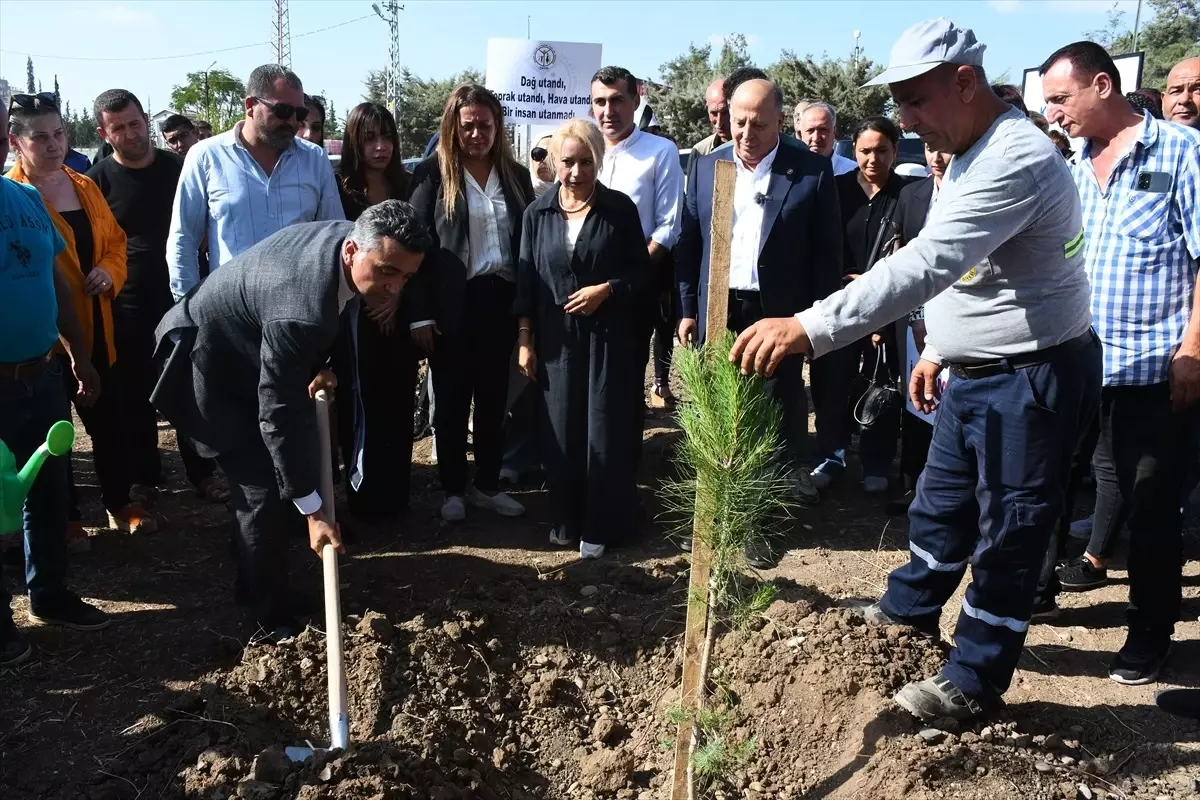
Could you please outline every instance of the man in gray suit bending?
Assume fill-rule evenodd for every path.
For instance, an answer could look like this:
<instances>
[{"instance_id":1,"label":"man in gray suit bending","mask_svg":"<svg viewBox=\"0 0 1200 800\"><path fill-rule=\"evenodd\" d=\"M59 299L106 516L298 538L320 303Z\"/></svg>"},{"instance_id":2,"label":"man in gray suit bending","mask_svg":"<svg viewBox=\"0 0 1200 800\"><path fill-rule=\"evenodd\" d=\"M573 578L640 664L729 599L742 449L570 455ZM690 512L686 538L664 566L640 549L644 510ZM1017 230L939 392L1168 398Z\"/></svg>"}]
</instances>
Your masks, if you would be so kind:
<instances>
[{"instance_id":1,"label":"man in gray suit bending","mask_svg":"<svg viewBox=\"0 0 1200 800\"><path fill-rule=\"evenodd\" d=\"M231 504L237 518L237 598L272 639L299 633L287 585L287 541L306 516L309 542L318 555L326 542L341 549L340 532L323 517L318 490L320 462L315 413L310 396L319 384L314 379L338 333L340 313L351 303L393 307L407 280L416 272L432 240L409 204L394 199L371 207L354 222L334 221L295 224L270 236L214 272L166 314L157 329L156 363L163 366L151 400L204 457L215 458L230 482Z\"/></svg>"}]
</instances>

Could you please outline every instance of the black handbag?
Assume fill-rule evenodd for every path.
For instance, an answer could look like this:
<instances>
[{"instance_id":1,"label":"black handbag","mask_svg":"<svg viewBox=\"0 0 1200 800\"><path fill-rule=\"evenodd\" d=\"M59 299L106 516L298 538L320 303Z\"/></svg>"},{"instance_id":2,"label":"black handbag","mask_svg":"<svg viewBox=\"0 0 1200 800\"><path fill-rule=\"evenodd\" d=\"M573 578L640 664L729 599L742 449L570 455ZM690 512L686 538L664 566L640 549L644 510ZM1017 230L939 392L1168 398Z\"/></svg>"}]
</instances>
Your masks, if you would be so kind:
<instances>
[{"instance_id":1,"label":"black handbag","mask_svg":"<svg viewBox=\"0 0 1200 800\"><path fill-rule=\"evenodd\" d=\"M882 342L876 347L877 355L875 367L867 387L855 406L853 414L855 420L863 430L870 429L880 420L896 414L902 407L902 398L895 381L891 379L886 363L887 342Z\"/></svg>"}]
</instances>

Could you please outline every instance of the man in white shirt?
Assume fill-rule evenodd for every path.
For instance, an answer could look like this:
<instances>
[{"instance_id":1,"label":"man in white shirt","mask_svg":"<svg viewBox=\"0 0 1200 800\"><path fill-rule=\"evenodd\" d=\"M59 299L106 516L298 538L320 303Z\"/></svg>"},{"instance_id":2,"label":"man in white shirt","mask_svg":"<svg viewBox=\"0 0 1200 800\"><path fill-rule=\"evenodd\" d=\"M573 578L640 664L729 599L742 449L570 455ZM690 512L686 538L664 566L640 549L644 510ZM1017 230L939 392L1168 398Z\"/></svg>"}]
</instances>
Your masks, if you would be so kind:
<instances>
[{"instance_id":1,"label":"man in white shirt","mask_svg":"<svg viewBox=\"0 0 1200 800\"><path fill-rule=\"evenodd\" d=\"M636 79L627 69L605 66L594 75L591 83L592 113L605 139L607 147L598 179L607 187L623 192L632 199L637 207L652 266L656 271L657 302L644 308L645 324L643 330L644 342L640 344L644 359L648 359L651 334L656 332L654 397L657 406L671 401L668 378L674 329L674 312L672 298L673 270L670 254L679 237L684 178L676 146L669 140L638 129L634 122L638 99Z\"/></svg>"},{"instance_id":2,"label":"man in white shirt","mask_svg":"<svg viewBox=\"0 0 1200 800\"><path fill-rule=\"evenodd\" d=\"M836 111L829 103L812 100L804 100L797 104L794 115L794 126L796 138L808 146L810 150L831 159L835 176L854 171L858 166L855 160L838 155L834 151L836 140Z\"/></svg>"},{"instance_id":3,"label":"man in white shirt","mask_svg":"<svg viewBox=\"0 0 1200 800\"><path fill-rule=\"evenodd\" d=\"M716 161L732 160L736 166L728 307L728 328L739 333L763 318L793 314L836 290L841 285L842 225L831 163L781 134L783 102L779 88L764 78L752 78L738 85L732 76L726 90L732 90L730 110L733 145L695 159L683 213L682 231L675 261L682 313L678 333L681 344L705 339L705 320L700 312L707 307L708 271ZM803 359L792 357L767 381L766 390L780 406L787 464L794 477L797 498L814 502L818 496L803 465L807 436L807 400L804 388ZM770 553L748 553L754 566L770 565Z\"/></svg>"},{"instance_id":4,"label":"man in white shirt","mask_svg":"<svg viewBox=\"0 0 1200 800\"><path fill-rule=\"evenodd\" d=\"M298 128L307 118L302 83L293 71L271 63L254 69L247 84L246 116L229 131L196 144L188 151L175 198L167 249L171 291L178 301L202 280L197 257L206 235L211 272L277 231L299 222L345 219L332 168L322 148L295 136Z\"/></svg>"}]
</instances>

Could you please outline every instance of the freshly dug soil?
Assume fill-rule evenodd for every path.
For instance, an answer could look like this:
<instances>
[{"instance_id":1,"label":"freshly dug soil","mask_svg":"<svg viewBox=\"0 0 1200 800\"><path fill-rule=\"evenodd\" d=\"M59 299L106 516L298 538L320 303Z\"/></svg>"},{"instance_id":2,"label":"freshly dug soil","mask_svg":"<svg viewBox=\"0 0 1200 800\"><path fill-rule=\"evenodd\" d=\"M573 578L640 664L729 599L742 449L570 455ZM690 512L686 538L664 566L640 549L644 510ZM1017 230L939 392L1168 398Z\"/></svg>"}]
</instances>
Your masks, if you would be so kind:
<instances>
[{"instance_id":1,"label":"freshly dug soil","mask_svg":"<svg viewBox=\"0 0 1200 800\"><path fill-rule=\"evenodd\" d=\"M281 746L328 742L324 635L314 628L279 646L247 647L238 666L203 677L184 702L158 713L150 733L104 770L112 776L84 795L92 800L134 797L130 784L168 787L162 797L252 800L382 798L513 798L667 798L669 791L672 726L667 715L676 700L687 563L680 558L651 567L594 565L452 592L409 620L391 620L376 611L349 617L344 628L353 744L348 752L322 753L302 764L291 764ZM704 794L717 798L1065 798L1106 796L1187 797L1200 790L1193 769L1157 770L1159 783L1142 792L1133 777L1114 777L1103 731L1060 726L1060 719L1027 729L1010 720L962 731L950 721L925 729L887 699L905 682L933 674L945 657L941 644L901 628L873 628L813 589L782 581L780 598L745 631L725 631L715 648L712 686L729 745L754 741L745 763L732 763Z\"/></svg>"}]
</instances>

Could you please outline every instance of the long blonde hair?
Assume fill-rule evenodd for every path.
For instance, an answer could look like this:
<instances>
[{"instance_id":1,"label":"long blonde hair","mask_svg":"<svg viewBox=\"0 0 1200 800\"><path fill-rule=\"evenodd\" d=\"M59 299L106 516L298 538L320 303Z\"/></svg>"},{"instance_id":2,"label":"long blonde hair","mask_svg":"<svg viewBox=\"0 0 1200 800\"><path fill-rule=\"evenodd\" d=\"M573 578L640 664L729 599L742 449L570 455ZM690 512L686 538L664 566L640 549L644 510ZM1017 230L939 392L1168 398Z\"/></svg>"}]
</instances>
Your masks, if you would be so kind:
<instances>
[{"instance_id":1,"label":"long blonde hair","mask_svg":"<svg viewBox=\"0 0 1200 800\"><path fill-rule=\"evenodd\" d=\"M462 158L457 136L459 110L467 106L479 105L488 109L492 115L496 131L490 154L493 165L497 170L502 184L512 194L521 200L524 206L530 201L518 178L525 170L513 157L505 129L503 109L497 97L485 87L479 84L465 83L456 87L451 93L446 103L440 125L437 151L442 182L444 215L449 220L453 219L456 198L463 191Z\"/></svg>"}]
</instances>

